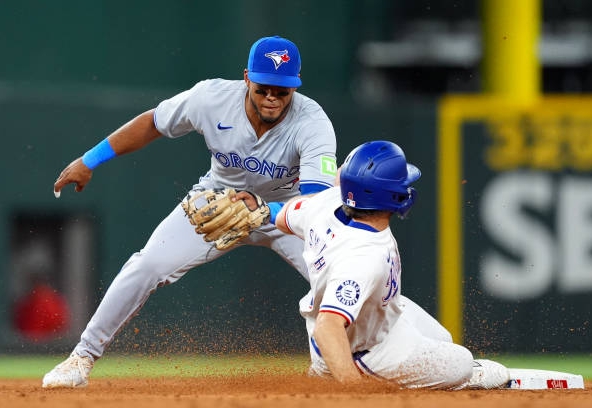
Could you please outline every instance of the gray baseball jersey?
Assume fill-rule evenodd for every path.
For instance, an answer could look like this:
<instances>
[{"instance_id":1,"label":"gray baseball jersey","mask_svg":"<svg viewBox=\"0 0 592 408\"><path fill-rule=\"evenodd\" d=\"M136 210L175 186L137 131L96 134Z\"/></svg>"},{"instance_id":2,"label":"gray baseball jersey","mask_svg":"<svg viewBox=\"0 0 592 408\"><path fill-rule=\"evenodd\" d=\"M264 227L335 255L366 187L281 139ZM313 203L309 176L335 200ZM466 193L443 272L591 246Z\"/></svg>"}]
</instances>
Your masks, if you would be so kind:
<instances>
[{"instance_id":1,"label":"gray baseball jersey","mask_svg":"<svg viewBox=\"0 0 592 408\"><path fill-rule=\"evenodd\" d=\"M255 191L268 201L283 201L302 192L317 191L333 184L336 173L335 153L336 145L334 130L327 116L316 102L298 93L294 93L291 105L284 119L258 139L246 115L245 108L246 84L242 81L215 79L200 82L190 89L160 103L155 110L154 121L158 130L169 138L179 137L194 130L202 134L211 153L211 168L198 182L206 188L227 186ZM190 270L218 258L229 251L220 251L196 233L179 204L155 229L143 249L130 257L112 283L83 333L75 351L78 355L100 357L115 335L144 303L157 287L177 281ZM302 240L295 236L283 234L271 223L254 231L238 244L269 247L300 272L304 278L309 279L302 257Z\"/></svg>"},{"instance_id":2,"label":"gray baseball jersey","mask_svg":"<svg viewBox=\"0 0 592 408\"><path fill-rule=\"evenodd\" d=\"M246 85L244 81L236 80L211 79L199 82L192 88L160 103L155 112L155 123L158 130L167 137L176 138L194 130L203 135L211 156L211 169L199 182L206 187L231 187L250 190L259 194L267 201L284 201L298 194L300 188L306 193L305 187L310 185L333 186L337 168L335 159L336 141L332 124L322 109L314 100L295 92L287 115L280 123L258 138L246 115L245 108Z\"/></svg>"}]
</instances>

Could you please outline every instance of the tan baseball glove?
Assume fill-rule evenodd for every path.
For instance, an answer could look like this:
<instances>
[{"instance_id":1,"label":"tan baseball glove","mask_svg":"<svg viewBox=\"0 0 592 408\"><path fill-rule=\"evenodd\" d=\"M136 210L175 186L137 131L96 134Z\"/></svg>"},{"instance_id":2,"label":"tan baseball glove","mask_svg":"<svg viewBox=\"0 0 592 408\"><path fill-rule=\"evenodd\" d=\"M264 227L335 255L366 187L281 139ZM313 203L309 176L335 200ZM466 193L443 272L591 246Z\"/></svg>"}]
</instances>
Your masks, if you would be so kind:
<instances>
[{"instance_id":1,"label":"tan baseball glove","mask_svg":"<svg viewBox=\"0 0 592 408\"><path fill-rule=\"evenodd\" d=\"M182 207L187 215L191 224L195 226L195 231L199 234L203 234L206 242L215 241L216 248L220 250L229 249L252 231L269 222L270 216L269 208L263 199L255 193L247 192L255 199L257 207L255 210L250 210L244 201L240 199L232 202L232 198L236 196L237 192L234 188L223 188L219 189L192 190L181 203Z\"/></svg>"}]
</instances>

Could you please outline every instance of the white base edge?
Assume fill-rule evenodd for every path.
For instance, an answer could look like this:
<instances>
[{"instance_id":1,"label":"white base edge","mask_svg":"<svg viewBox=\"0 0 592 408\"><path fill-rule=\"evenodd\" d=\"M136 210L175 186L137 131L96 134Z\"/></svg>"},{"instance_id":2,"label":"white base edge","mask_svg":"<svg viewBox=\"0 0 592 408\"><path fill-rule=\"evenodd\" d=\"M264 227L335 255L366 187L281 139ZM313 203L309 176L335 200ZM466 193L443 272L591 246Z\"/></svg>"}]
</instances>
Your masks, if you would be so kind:
<instances>
[{"instance_id":1,"label":"white base edge","mask_svg":"<svg viewBox=\"0 0 592 408\"><path fill-rule=\"evenodd\" d=\"M584 381L582 375L554 371L534 369L525 369L509 368L510 378L506 388L511 389L533 390L554 389L584 389Z\"/></svg>"}]
</instances>

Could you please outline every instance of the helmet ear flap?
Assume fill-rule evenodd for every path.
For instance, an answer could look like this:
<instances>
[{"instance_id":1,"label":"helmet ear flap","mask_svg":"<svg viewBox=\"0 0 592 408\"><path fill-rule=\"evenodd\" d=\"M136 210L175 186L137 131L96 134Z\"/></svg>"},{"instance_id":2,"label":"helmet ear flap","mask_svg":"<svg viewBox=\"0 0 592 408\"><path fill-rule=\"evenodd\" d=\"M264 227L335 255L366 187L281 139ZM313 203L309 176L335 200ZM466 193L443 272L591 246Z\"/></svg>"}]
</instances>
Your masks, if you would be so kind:
<instances>
[{"instance_id":1,"label":"helmet ear flap","mask_svg":"<svg viewBox=\"0 0 592 408\"><path fill-rule=\"evenodd\" d=\"M414 188L410 187L407 189L408 193L408 197L403 201L401 203L399 208L395 210L395 214L396 213L400 219L406 218L410 211L417 197L417 192Z\"/></svg>"}]
</instances>

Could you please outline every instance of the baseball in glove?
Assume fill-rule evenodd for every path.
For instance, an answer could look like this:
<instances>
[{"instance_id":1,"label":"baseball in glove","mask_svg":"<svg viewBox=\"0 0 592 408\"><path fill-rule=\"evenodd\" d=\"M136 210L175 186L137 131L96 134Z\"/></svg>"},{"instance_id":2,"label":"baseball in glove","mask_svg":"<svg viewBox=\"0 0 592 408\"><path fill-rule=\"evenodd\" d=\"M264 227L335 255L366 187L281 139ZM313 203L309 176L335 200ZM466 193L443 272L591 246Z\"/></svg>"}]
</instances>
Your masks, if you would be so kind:
<instances>
[{"instance_id":1,"label":"baseball in glove","mask_svg":"<svg viewBox=\"0 0 592 408\"><path fill-rule=\"evenodd\" d=\"M182 207L198 234L203 234L206 242L214 241L217 249L224 250L233 246L252 231L269 222L270 218L270 212L269 208L263 199L255 193L246 191L253 197L257 206L253 211L248 207L244 200L240 199L232 200L238 192L232 188L220 188L218 189L196 189L191 191L181 203Z\"/></svg>"}]
</instances>

